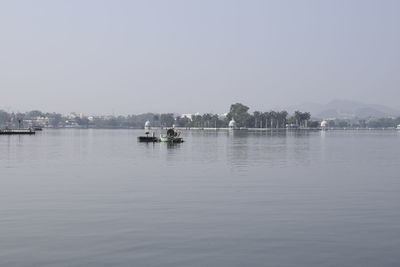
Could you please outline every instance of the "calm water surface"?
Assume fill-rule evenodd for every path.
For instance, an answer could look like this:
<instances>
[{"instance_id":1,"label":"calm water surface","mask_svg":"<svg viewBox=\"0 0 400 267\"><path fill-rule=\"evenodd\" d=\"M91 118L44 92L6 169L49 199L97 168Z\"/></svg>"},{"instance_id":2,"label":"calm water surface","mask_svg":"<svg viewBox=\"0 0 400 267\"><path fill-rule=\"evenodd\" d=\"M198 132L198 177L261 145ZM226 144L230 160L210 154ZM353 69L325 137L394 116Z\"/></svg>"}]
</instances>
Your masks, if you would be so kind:
<instances>
[{"instance_id":1,"label":"calm water surface","mask_svg":"<svg viewBox=\"0 0 400 267\"><path fill-rule=\"evenodd\" d=\"M48 130L33 136L0 136L0 266L252 266L353 266L400 266L400 131L354 131L255 133L238 133L193 131L184 133L185 143L172 146L163 143L151 144L137 143L136 138L143 131L129 130Z\"/></svg>"}]
</instances>

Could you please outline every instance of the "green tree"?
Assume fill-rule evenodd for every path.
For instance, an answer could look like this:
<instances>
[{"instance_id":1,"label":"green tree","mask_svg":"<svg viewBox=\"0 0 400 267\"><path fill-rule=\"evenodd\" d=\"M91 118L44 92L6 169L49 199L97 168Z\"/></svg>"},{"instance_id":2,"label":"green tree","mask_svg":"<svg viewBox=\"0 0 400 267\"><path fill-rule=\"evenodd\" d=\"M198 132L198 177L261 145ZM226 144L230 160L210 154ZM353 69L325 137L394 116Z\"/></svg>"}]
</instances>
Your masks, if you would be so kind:
<instances>
[{"instance_id":1,"label":"green tree","mask_svg":"<svg viewBox=\"0 0 400 267\"><path fill-rule=\"evenodd\" d=\"M248 112L249 109L250 108L240 103L235 103L237 104L232 104L230 108L230 111L227 116L227 117L230 121L232 118L236 121L239 126L246 126L247 121L248 122L250 115Z\"/></svg>"},{"instance_id":2,"label":"green tree","mask_svg":"<svg viewBox=\"0 0 400 267\"><path fill-rule=\"evenodd\" d=\"M296 123L296 125L301 126L302 120L302 112L298 111L296 111L294 112L294 116Z\"/></svg>"},{"instance_id":3,"label":"green tree","mask_svg":"<svg viewBox=\"0 0 400 267\"><path fill-rule=\"evenodd\" d=\"M78 124L79 125L83 127L87 127L86 128L89 126L89 119L87 117L79 118L79 117L75 119Z\"/></svg>"},{"instance_id":4,"label":"green tree","mask_svg":"<svg viewBox=\"0 0 400 267\"><path fill-rule=\"evenodd\" d=\"M39 117L43 117L45 116L42 112L37 110L35 110L28 112L26 115L26 117L31 119L34 118Z\"/></svg>"},{"instance_id":5,"label":"green tree","mask_svg":"<svg viewBox=\"0 0 400 267\"><path fill-rule=\"evenodd\" d=\"M307 124L311 117L311 114L308 112L303 112L305 113L301 113L301 119L304 123L304 125L302 126L307 127Z\"/></svg>"},{"instance_id":6,"label":"green tree","mask_svg":"<svg viewBox=\"0 0 400 267\"><path fill-rule=\"evenodd\" d=\"M58 128L63 120L62 117L62 115L57 113L53 113L46 116L50 117L49 118L49 122L52 127L57 128Z\"/></svg>"},{"instance_id":7,"label":"green tree","mask_svg":"<svg viewBox=\"0 0 400 267\"><path fill-rule=\"evenodd\" d=\"M287 119L287 123L290 124L296 124L297 126L297 120L295 116L291 116Z\"/></svg>"},{"instance_id":8,"label":"green tree","mask_svg":"<svg viewBox=\"0 0 400 267\"><path fill-rule=\"evenodd\" d=\"M157 114L156 113L153 117L153 119L155 126L158 125L159 119L160 121L160 116Z\"/></svg>"},{"instance_id":9,"label":"green tree","mask_svg":"<svg viewBox=\"0 0 400 267\"><path fill-rule=\"evenodd\" d=\"M260 123L262 123L261 118L261 112L257 111L255 111L253 112L254 122L254 127L256 128L260 127L258 128L261 128Z\"/></svg>"},{"instance_id":10,"label":"green tree","mask_svg":"<svg viewBox=\"0 0 400 267\"><path fill-rule=\"evenodd\" d=\"M167 113L165 114L161 114L160 116L160 120L161 126L166 127L170 127L174 124L175 118L174 120L174 115L171 113Z\"/></svg>"},{"instance_id":11,"label":"green tree","mask_svg":"<svg viewBox=\"0 0 400 267\"><path fill-rule=\"evenodd\" d=\"M0 110L0 125L3 124L4 124L9 120L10 116L11 115L6 112L2 110Z\"/></svg>"},{"instance_id":12,"label":"green tree","mask_svg":"<svg viewBox=\"0 0 400 267\"><path fill-rule=\"evenodd\" d=\"M219 120L219 118L217 114L213 114L211 119L213 127L217 128L220 127Z\"/></svg>"},{"instance_id":13,"label":"green tree","mask_svg":"<svg viewBox=\"0 0 400 267\"><path fill-rule=\"evenodd\" d=\"M202 127L202 121L203 123L202 116L200 115L193 115L192 118L194 127Z\"/></svg>"},{"instance_id":14,"label":"green tree","mask_svg":"<svg viewBox=\"0 0 400 267\"><path fill-rule=\"evenodd\" d=\"M278 128L284 128L286 126L288 113L286 112L288 111L279 111L281 112L277 112L277 117L278 123L277 121Z\"/></svg>"},{"instance_id":15,"label":"green tree","mask_svg":"<svg viewBox=\"0 0 400 267\"><path fill-rule=\"evenodd\" d=\"M320 121L316 121L312 120L313 121L309 121L308 126L308 127L313 128L318 128L320 125Z\"/></svg>"},{"instance_id":16,"label":"green tree","mask_svg":"<svg viewBox=\"0 0 400 267\"><path fill-rule=\"evenodd\" d=\"M212 118L212 114L206 113L205 114L204 113L202 117L203 125L203 126L210 127L210 123Z\"/></svg>"},{"instance_id":17,"label":"green tree","mask_svg":"<svg viewBox=\"0 0 400 267\"><path fill-rule=\"evenodd\" d=\"M265 128L269 128L271 124L270 122L271 120L270 112L264 112L262 116L264 120L265 124Z\"/></svg>"},{"instance_id":18,"label":"green tree","mask_svg":"<svg viewBox=\"0 0 400 267\"><path fill-rule=\"evenodd\" d=\"M277 126L278 117L278 113L274 111L270 111L269 113L270 123L270 128L276 128Z\"/></svg>"},{"instance_id":19,"label":"green tree","mask_svg":"<svg viewBox=\"0 0 400 267\"><path fill-rule=\"evenodd\" d=\"M188 127L190 123L190 119L186 117L177 117L176 120L177 125L181 127Z\"/></svg>"},{"instance_id":20,"label":"green tree","mask_svg":"<svg viewBox=\"0 0 400 267\"><path fill-rule=\"evenodd\" d=\"M259 119L260 121L260 128L266 128L264 127L266 124L266 116L264 112L261 112L260 115Z\"/></svg>"}]
</instances>

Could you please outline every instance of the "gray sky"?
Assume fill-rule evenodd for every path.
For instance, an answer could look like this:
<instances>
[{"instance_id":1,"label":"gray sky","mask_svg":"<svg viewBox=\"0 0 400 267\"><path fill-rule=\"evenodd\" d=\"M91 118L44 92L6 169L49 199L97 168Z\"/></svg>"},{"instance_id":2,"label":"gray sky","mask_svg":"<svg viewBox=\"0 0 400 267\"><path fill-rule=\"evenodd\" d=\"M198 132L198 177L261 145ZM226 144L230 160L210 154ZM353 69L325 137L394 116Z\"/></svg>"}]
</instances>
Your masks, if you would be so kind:
<instances>
[{"instance_id":1,"label":"gray sky","mask_svg":"<svg viewBox=\"0 0 400 267\"><path fill-rule=\"evenodd\" d=\"M264 110L306 102L324 103L336 98L349 99L400 107L400 1L365 0L299 1L204 0L132 1L66 0L33 1L5 0L0 2L0 108L21 111L33 109L62 112L72 111L96 114L158 112L224 112L232 102L242 102L256 109Z\"/></svg>"}]
</instances>

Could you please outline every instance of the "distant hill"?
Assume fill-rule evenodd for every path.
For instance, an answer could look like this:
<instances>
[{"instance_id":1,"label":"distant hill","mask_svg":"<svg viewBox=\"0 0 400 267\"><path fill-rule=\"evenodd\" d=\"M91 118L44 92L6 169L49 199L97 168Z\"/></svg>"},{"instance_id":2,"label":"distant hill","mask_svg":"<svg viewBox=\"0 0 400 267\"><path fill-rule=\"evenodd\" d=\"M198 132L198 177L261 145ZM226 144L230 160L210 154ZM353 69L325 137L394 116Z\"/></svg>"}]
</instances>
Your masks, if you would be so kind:
<instances>
[{"instance_id":1,"label":"distant hill","mask_svg":"<svg viewBox=\"0 0 400 267\"><path fill-rule=\"evenodd\" d=\"M312 117L321 119L328 118L342 118L340 119L357 117L360 118L378 118L387 117L400 116L400 110L389 107L383 105L373 104L367 104L359 102L347 100L341 100L337 99L330 102L326 104L307 103L295 106L289 107L286 109L290 112L294 112L296 110L308 111L312 113Z\"/></svg>"}]
</instances>

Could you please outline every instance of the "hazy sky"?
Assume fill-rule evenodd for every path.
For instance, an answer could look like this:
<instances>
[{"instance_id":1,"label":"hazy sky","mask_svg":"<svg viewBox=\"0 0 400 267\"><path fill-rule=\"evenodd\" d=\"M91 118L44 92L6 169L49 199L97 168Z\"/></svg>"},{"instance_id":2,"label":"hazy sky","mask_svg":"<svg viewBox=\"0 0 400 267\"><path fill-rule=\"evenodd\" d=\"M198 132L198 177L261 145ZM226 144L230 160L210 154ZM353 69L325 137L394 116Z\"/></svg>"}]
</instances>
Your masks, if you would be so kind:
<instances>
[{"instance_id":1,"label":"hazy sky","mask_svg":"<svg viewBox=\"0 0 400 267\"><path fill-rule=\"evenodd\" d=\"M324 103L336 98L349 99L400 107L400 1L333 0L329 1L285 1L181 0L103 1L67 0L32 1L2 0L0 6L0 108L21 111L36 109L66 113L70 111L99 114L123 114L147 112L224 112L232 102L241 102L257 109L268 110L273 107L310 102Z\"/></svg>"}]
</instances>

